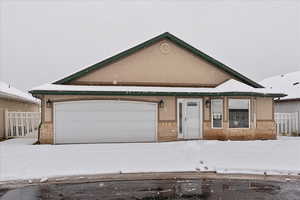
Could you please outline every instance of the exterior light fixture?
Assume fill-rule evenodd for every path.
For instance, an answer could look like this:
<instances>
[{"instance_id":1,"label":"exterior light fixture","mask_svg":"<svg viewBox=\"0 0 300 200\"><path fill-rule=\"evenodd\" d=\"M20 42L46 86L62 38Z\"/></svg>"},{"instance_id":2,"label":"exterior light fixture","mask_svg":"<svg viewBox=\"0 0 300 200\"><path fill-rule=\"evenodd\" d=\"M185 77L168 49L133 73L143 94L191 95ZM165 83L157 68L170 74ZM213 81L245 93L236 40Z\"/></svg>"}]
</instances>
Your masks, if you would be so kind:
<instances>
[{"instance_id":1,"label":"exterior light fixture","mask_svg":"<svg viewBox=\"0 0 300 200\"><path fill-rule=\"evenodd\" d=\"M46 106L49 107L51 107L51 103L52 103L49 98L46 102Z\"/></svg>"},{"instance_id":2,"label":"exterior light fixture","mask_svg":"<svg viewBox=\"0 0 300 200\"><path fill-rule=\"evenodd\" d=\"M165 103L162 98L159 102L159 108L164 108L165 104L164 106Z\"/></svg>"},{"instance_id":3,"label":"exterior light fixture","mask_svg":"<svg viewBox=\"0 0 300 200\"><path fill-rule=\"evenodd\" d=\"M211 102L210 99L207 99L205 102L206 109L207 108L209 108Z\"/></svg>"}]
</instances>

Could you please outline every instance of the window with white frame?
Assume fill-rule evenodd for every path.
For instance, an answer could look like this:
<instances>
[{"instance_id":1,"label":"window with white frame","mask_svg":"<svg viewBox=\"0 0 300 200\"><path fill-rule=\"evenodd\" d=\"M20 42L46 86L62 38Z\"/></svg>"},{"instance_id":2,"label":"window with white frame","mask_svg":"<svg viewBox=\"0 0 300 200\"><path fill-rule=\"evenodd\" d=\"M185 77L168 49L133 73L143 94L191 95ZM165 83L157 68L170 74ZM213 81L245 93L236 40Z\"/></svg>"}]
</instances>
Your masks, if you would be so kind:
<instances>
[{"instance_id":1,"label":"window with white frame","mask_svg":"<svg viewBox=\"0 0 300 200\"><path fill-rule=\"evenodd\" d=\"M222 128L223 114L223 99L212 99L211 102L211 112L212 124L212 128Z\"/></svg>"},{"instance_id":2,"label":"window with white frame","mask_svg":"<svg viewBox=\"0 0 300 200\"><path fill-rule=\"evenodd\" d=\"M229 99L229 103L228 107L229 111L229 128L249 128L250 126L250 121L249 123L250 115L250 100L248 99Z\"/></svg>"}]
</instances>

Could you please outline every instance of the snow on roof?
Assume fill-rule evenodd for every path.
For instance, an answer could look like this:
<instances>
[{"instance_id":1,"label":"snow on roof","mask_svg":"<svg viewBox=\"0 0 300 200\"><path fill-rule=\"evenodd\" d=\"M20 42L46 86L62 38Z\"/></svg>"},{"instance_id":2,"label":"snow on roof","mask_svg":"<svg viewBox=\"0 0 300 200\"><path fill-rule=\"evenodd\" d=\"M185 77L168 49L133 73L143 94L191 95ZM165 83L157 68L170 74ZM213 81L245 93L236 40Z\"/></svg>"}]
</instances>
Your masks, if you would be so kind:
<instances>
[{"instance_id":1,"label":"snow on roof","mask_svg":"<svg viewBox=\"0 0 300 200\"><path fill-rule=\"evenodd\" d=\"M236 80L232 79L229 80L218 86L215 88L221 91L234 92L241 92L245 91L249 92L264 91L263 88L254 88L248 85ZM270 91L266 91L267 94Z\"/></svg>"},{"instance_id":2,"label":"snow on roof","mask_svg":"<svg viewBox=\"0 0 300 200\"><path fill-rule=\"evenodd\" d=\"M1 81L0 82L0 97L3 97L17 100L22 101L24 101L34 103L39 103L39 100L31 96L29 93L23 92Z\"/></svg>"},{"instance_id":3,"label":"snow on roof","mask_svg":"<svg viewBox=\"0 0 300 200\"><path fill-rule=\"evenodd\" d=\"M271 89L280 90L284 93L288 95L287 96L280 99L288 100L286 99L293 99L300 98L300 71L296 71L298 72L295 72L279 75L267 78L260 82L263 85L267 88Z\"/></svg>"},{"instance_id":4,"label":"snow on roof","mask_svg":"<svg viewBox=\"0 0 300 200\"><path fill-rule=\"evenodd\" d=\"M71 85L51 84L53 83L42 85L34 88L29 92L33 93L37 93L37 94L41 91L71 91L78 92L76 91L101 92L155 92L186 93L212 93L233 92L237 92L269 94L281 94L281 92L270 89L262 88L254 88L238 81L231 79L222 84L215 88L207 88L184 87L160 87L138 86L98 86L76 85Z\"/></svg>"}]
</instances>

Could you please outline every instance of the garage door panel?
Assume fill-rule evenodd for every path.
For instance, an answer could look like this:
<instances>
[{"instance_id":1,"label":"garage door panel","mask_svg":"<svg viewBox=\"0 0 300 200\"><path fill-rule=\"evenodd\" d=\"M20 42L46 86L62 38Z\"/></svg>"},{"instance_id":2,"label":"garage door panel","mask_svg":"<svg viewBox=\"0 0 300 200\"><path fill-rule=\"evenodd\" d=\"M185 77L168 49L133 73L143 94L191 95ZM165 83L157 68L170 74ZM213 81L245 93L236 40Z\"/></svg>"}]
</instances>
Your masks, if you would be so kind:
<instances>
[{"instance_id":1,"label":"garage door panel","mask_svg":"<svg viewBox=\"0 0 300 200\"><path fill-rule=\"evenodd\" d=\"M112 121L116 122L121 121L131 121L135 122L144 121L148 121L153 119L153 115L155 115L155 112L149 112L146 114L141 114L137 112L129 112L125 113L119 112L120 113L101 112L101 114L100 114L96 112L91 113L85 112L73 112L71 118L70 117L70 112L63 111L65 112L60 112L59 116L57 116L58 121L59 120L63 120L68 117L70 122L71 121L78 121L99 122L107 122ZM129 115L133 116L129 118L128 115Z\"/></svg>"},{"instance_id":2,"label":"garage door panel","mask_svg":"<svg viewBox=\"0 0 300 200\"><path fill-rule=\"evenodd\" d=\"M133 142L156 141L156 104L151 103L112 101L80 101L76 102L66 102L55 105L55 143L86 143L109 142Z\"/></svg>"},{"instance_id":3,"label":"garage door panel","mask_svg":"<svg viewBox=\"0 0 300 200\"><path fill-rule=\"evenodd\" d=\"M132 121L116 121L118 122L110 121L104 121L106 122L98 121L89 121L85 120L85 121L78 120L74 120L70 123L67 124L73 128L72 132L79 132L83 130L89 130L95 132L111 132L116 130L111 126L116 126L120 127L117 130L118 132L131 131L133 135L133 131L144 130L144 131L148 130L152 131L154 126L156 125L150 126L149 125L149 121L138 121L139 125L136 125L136 122ZM62 124L56 125L56 129L63 128L67 125ZM123 129L124 130L119 130L119 129Z\"/></svg>"},{"instance_id":4,"label":"garage door panel","mask_svg":"<svg viewBox=\"0 0 300 200\"><path fill-rule=\"evenodd\" d=\"M102 102L104 103L99 104L99 102L94 102L86 104L79 101L77 102L72 103L74 104L66 103L57 104L56 109L57 111L62 110L74 112L83 111L81 110L90 111L137 111L141 112L142 111L148 111L153 110L153 103L149 103L131 102L113 101L113 103L108 103ZM80 107L75 106L80 104Z\"/></svg>"}]
</instances>

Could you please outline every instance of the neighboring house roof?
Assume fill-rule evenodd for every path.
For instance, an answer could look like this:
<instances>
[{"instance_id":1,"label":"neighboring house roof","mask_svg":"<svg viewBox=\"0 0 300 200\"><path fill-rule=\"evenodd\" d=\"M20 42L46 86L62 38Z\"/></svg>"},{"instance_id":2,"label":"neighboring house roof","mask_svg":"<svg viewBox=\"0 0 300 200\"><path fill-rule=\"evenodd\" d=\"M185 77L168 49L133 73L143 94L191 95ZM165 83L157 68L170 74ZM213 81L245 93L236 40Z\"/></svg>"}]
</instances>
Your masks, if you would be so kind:
<instances>
[{"instance_id":1,"label":"neighboring house roof","mask_svg":"<svg viewBox=\"0 0 300 200\"><path fill-rule=\"evenodd\" d=\"M287 96L280 99L281 100L285 101L290 100L300 100L300 71L296 71L298 72L295 72L279 75L267 78L260 82L263 85L267 88L273 89L281 91L286 94L287 94Z\"/></svg>"},{"instance_id":2,"label":"neighboring house roof","mask_svg":"<svg viewBox=\"0 0 300 200\"><path fill-rule=\"evenodd\" d=\"M243 95L252 96L277 97L281 97L285 96L285 95L275 91L275 90L263 88L254 88L238 81L231 79L216 87L217 88L212 88L178 87L165 87L131 86L97 86L75 85L51 84L46 84L32 89L29 93L36 94L42 94L65 95L128 95L155 96L217 96L245 96Z\"/></svg>"},{"instance_id":3,"label":"neighboring house roof","mask_svg":"<svg viewBox=\"0 0 300 200\"><path fill-rule=\"evenodd\" d=\"M179 46L189 51L195 55L208 62L229 74L236 79L255 88L260 88L264 87L258 83L253 81L236 71L206 54L195 48L182 40L171 34L167 32L162 34L149 40L129 49L109 58L102 61L84 69L53 83L56 84L65 84L71 81L83 76L92 71L98 69L127 56L128 56L159 41L163 39L167 39L173 42Z\"/></svg>"},{"instance_id":4,"label":"neighboring house roof","mask_svg":"<svg viewBox=\"0 0 300 200\"><path fill-rule=\"evenodd\" d=\"M0 81L0 98L2 97L10 99L12 99L25 102L34 103L39 103L39 100L31 96L29 93L23 92L11 86L10 85Z\"/></svg>"}]
</instances>

